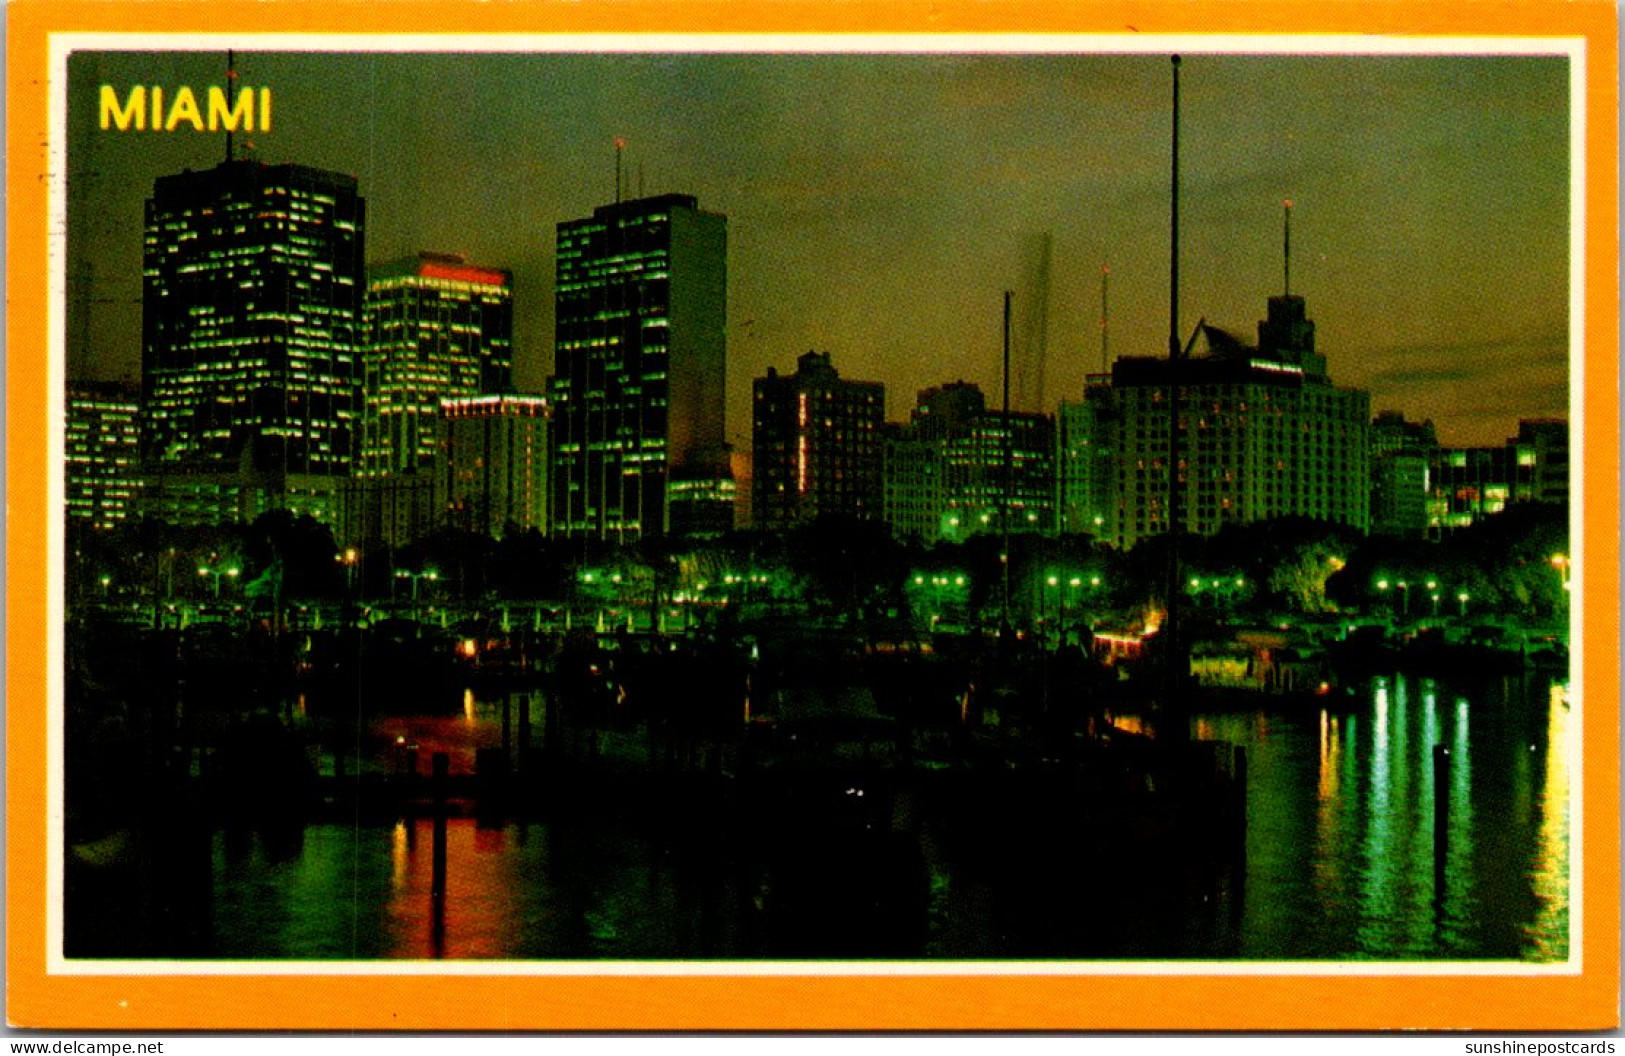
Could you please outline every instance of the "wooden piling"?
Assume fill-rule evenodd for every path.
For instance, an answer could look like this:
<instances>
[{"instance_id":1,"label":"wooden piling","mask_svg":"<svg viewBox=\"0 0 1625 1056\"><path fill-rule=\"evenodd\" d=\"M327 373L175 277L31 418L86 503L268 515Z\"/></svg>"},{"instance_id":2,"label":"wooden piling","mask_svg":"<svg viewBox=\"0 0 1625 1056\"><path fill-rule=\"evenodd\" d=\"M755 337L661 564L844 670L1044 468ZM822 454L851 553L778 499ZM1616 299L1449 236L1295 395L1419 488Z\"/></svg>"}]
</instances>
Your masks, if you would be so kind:
<instances>
[{"instance_id":1,"label":"wooden piling","mask_svg":"<svg viewBox=\"0 0 1625 1056\"><path fill-rule=\"evenodd\" d=\"M449 757L447 753L437 752L432 755L433 776L432 781L433 816L432 879L431 893L437 898L443 898L446 891L446 798L449 769Z\"/></svg>"}]
</instances>

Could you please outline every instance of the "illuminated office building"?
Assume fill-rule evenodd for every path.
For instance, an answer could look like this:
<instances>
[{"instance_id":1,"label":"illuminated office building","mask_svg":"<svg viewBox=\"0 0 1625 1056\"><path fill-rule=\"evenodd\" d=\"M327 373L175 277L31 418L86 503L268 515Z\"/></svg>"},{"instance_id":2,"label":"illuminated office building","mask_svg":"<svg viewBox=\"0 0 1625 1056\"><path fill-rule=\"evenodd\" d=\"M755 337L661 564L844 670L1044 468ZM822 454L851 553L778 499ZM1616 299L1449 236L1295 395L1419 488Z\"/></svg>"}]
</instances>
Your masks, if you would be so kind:
<instances>
[{"instance_id":1,"label":"illuminated office building","mask_svg":"<svg viewBox=\"0 0 1625 1056\"><path fill-rule=\"evenodd\" d=\"M983 394L976 385L960 381L920 391L908 425L888 428L885 446L885 517L894 534L933 542L940 539L957 540L986 532L1047 533L1055 529L1054 422L1048 415L987 410Z\"/></svg>"},{"instance_id":2,"label":"illuminated office building","mask_svg":"<svg viewBox=\"0 0 1625 1056\"><path fill-rule=\"evenodd\" d=\"M756 527L779 530L825 515L836 515L860 519L879 519L883 510L882 437L885 397L882 383L840 379L828 353L809 352L800 357L795 374L781 376L773 367L753 384L753 516Z\"/></svg>"},{"instance_id":3,"label":"illuminated office building","mask_svg":"<svg viewBox=\"0 0 1625 1056\"><path fill-rule=\"evenodd\" d=\"M549 410L545 397L509 393L454 398L441 402L445 439L442 461L436 472L438 506L445 511L446 525L499 538L511 530L546 530L548 483L547 441Z\"/></svg>"},{"instance_id":4,"label":"illuminated office building","mask_svg":"<svg viewBox=\"0 0 1625 1056\"><path fill-rule=\"evenodd\" d=\"M362 320L364 209L355 178L300 166L236 160L202 171L159 177L146 207L143 304L143 462L148 512L176 523L215 523L251 519L270 509L284 508L329 518L340 484L354 468L359 402L357 356Z\"/></svg>"},{"instance_id":5,"label":"illuminated office building","mask_svg":"<svg viewBox=\"0 0 1625 1056\"><path fill-rule=\"evenodd\" d=\"M1074 534L1083 533L1098 536L1104 532L1107 520L1106 503L1113 466L1112 404L1103 387L1109 387L1110 375L1089 375L1086 384L1087 398L1078 401L1063 400L1058 407L1056 421L1057 530Z\"/></svg>"},{"instance_id":6,"label":"illuminated office building","mask_svg":"<svg viewBox=\"0 0 1625 1056\"><path fill-rule=\"evenodd\" d=\"M440 443L441 401L511 390L512 382L513 295L511 272L473 266L460 256L422 252L417 257L369 269L365 303L365 342L361 356L363 404L360 474L369 478L410 474L433 466Z\"/></svg>"},{"instance_id":7,"label":"illuminated office building","mask_svg":"<svg viewBox=\"0 0 1625 1056\"><path fill-rule=\"evenodd\" d=\"M1520 419L1518 435L1507 442L1519 449L1519 462L1533 466L1525 496L1531 501L1566 504L1570 499L1571 473L1569 424L1566 418Z\"/></svg>"},{"instance_id":8,"label":"illuminated office building","mask_svg":"<svg viewBox=\"0 0 1625 1056\"><path fill-rule=\"evenodd\" d=\"M550 522L552 533L618 542L731 524L734 500L724 428L726 355L727 223L723 215L702 211L692 195L664 195L598 207L589 218L559 223L557 230L554 376L548 389L553 411Z\"/></svg>"},{"instance_id":9,"label":"illuminated office building","mask_svg":"<svg viewBox=\"0 0 1625 1056\"><path fill-rule=\"evenodd\" d=\"M442 401L511 390L513 319L512 277L507 271L475 266L457 254L421 253L416 256L369 268L364 305L364 337L360 354L362 403L356 482L347 495L343 530L346 540L405 545L441 527L445 521L444 495L436 490L436 471L445 442Z\"/></svg>"},{"instance_id":10,"label":"illuminated office building","mask_svg":"<svg viewBox=\"0 0 1625 1056\"><path fill-rule=\"evenodd\" d=\"M943 538L958 539L983 532L1048 533L1054 531L1055 507L1054 464L1054 422L1048 415L1024 412L985 411L941 441L942 459Z\"/></svg>"},{"instance_id":11,"label":"illuminated office building","mask_svg":"<svg viewBox=\"0 0 1625 1056\"><path fill-rule=\"evenodd\" d=\"M66 468L65 497L68 518L96 529L111 529L133 515L139 487L139 405L136 395L117 385L70 384L67 395L65 453Z\"/></svg>"}]
</instances>

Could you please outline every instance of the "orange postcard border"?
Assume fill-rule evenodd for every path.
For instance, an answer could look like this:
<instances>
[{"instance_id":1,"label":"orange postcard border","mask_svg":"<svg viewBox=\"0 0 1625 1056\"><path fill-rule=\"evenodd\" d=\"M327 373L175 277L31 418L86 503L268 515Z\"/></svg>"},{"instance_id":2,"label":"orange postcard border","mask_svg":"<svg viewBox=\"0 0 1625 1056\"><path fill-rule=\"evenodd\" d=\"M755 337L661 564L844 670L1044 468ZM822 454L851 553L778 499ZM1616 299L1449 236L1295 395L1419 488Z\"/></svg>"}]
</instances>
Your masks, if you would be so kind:
<instances>
[{"instance_id":1,"label":"orange postcard border","mask_svg":"<svg viewBox=\"0 0 1625 1056\"><path fill-rule=\"evenodd\" d=\"M7 8L8 171L6 428L7 910L7 1020L19 1027L127 1031L222 1030L764 1031L821 1030L1418 1030L1567 1031L1615 1028L1620 1017L1619 642L1618 12L1608 0L1293 2L1135 2L826 0L578 0L568 3L471 3L460 0L402 0L381 4L336 0L18 0ZM46 958L47 562L49 507L47 338L48 40L59 32L217 32L226 28L247 33L529 34L571 32L1380 34L1412 38L1432 36L1583 37L1587 43L1583 449L1589 467L1584 500L1584 627L1582 971L1571 975L1200 974L1051 976L931 975L444 976L391 974L387 963L369 975L50 975Z\"/></svg>"}]
</instances>

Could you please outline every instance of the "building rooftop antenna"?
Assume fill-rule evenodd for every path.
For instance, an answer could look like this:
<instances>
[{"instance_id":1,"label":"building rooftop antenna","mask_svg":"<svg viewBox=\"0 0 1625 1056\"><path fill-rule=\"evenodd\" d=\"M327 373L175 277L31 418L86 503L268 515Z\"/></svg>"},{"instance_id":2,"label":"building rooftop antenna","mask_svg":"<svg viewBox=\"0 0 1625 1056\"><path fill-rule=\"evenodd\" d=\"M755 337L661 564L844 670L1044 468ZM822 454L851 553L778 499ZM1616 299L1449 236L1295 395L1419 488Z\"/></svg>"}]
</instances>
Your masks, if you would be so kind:
<instances>
[{"instance_id":1,"label":"building rooftop antenna","mask_svg":"<svg viewBox=\"0 0 1625 1056\"><path fill-rule=\"evenodd\" d=\"M1108 265L1103 264L1101 268L1101 315L1100 319L1101 339L1101 370L1103 374L1109 372L1109 278L1110 270Z\"/></svg>"},{"instance_id":2,"label":"building rooftop antenna","mask_svg":"<svg viewBox=\"0 0 1625 1056\"><path fill-rule=\"evenodd\" d=\"M234 50L228 49L227 58L227 64L226 105L228 114L235 114L235 94L238 75L235 67ZM235 122L226 123L226 162L231 163L234 159L233 126Z\"/></svg>"},{"instance_id":3,"label":"building rooftop antenna","mask_svg":"<svg viewBox=\"0 0 1625 1056\"><path fill-rule=\"evenodd\" d=\"M1283 240L1284 295L1290 296L1290 219L1293 203L1290 198L1284 200L1283 205L1284 217Z\"/></svg>"},{"instance_id":4,"label":"building rooftop antenna","mask_svg":"<svg viewBox=\"0 0 1625 1056\"><path fill-rule=\"evenodd\" d=\"M623 180L622 175L623 154L626 144L625 137L618 136L614 138L615 160L615 189L614 200L617 205L622 201Z\"/></svg>"}]
</instances>

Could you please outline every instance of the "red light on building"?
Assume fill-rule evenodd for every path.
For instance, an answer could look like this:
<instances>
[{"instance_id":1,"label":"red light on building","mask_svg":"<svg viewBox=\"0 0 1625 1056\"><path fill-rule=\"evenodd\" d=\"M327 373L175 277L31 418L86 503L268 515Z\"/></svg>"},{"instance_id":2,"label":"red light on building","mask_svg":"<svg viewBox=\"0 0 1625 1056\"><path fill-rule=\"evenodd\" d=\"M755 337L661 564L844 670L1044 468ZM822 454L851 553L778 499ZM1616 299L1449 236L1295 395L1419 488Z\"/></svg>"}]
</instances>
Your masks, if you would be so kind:
<instances>
[{"instance_id":1,"label":"red light on building","mask_svg":"<svg viewBox=\"0 0 1625 1056\"><path fill-rule=\"evenodd\" d=\"M507 286L509 277L505 272L466 265L453 264L437 261L424 261L419 265L418 273L421 277L496 286Z\"/></svg>"}]
</instances>

